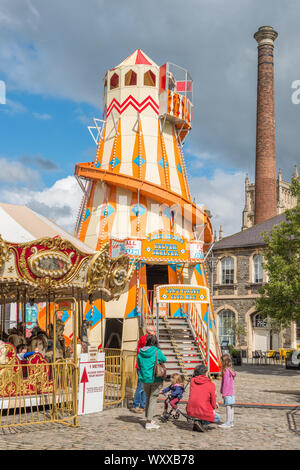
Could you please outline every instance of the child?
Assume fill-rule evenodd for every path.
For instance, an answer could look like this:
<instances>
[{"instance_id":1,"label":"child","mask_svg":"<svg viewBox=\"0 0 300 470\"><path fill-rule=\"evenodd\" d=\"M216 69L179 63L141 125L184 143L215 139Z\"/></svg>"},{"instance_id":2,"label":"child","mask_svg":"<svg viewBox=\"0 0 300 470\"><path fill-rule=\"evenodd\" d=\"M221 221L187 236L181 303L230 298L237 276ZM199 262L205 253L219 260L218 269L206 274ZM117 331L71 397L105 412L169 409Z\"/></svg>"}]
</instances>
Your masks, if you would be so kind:
<instances>
[{"instance_id":1,"label":"child","mask_svg":"<svg viewBox=\"0 0 300 470\"><path fill-rule=\"evenodd\" d=\"M171 377L171 385L168 387L162 390L160 393L164 394L168 392L170 392L170 393L166 399L164 405L164 412L163 416L166 417L167 415L168 409L168 405L170 402L171 407L175 410L178 415L179 413L177 408L177 404L181 399L183 395L184 391L184 379L180 374L176 373L174 373Z\"/></svg>"},{"instance_id":2,"label":"child","mask_svg":"<svg viewBox=\"0 0 300 470\"><path fill-rule=\"evenodd\" d=\"M234 411L233 406L235 402L234 389L234 379L236 375L232 367L232 363L231 358L229 354L225 354L222 358L222 365L221 374L222 378L221 387L220 391L224 400L224 404L226 407L226 422L219 426L226 429L234 426L233 425Z\"/></svg>"},{"instance_id":3,"label":"child","mask_svg":"<svg viewBox=\"0 0 300 470\"><path fill-rule=\"evenodd\" d=\"M26 360L26 359L34 354L39 352L37 347L34 352L27 352L27 348L26 345L22 344L19 344L16 349L17 353L17 357L22 361Z\"/></svg>"}]
</instances>

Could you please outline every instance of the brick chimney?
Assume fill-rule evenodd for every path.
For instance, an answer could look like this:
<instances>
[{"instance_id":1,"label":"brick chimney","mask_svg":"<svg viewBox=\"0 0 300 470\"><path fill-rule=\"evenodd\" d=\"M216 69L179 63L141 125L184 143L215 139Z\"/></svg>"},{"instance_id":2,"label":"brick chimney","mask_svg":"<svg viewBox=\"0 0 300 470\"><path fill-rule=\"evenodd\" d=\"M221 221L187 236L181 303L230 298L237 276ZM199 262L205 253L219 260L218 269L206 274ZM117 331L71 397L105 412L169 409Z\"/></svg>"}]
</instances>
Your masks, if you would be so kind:
<instances>
[{"instance_id":1,"label":"brick chimney","mask_svg":"<svg viewBox=\"0 0 300 470\"><path fill-rule=\"evenodd\" d=\"M275 133L274 89L274 69L273 56L274 42L279 34L270 26L263 26L253 35L258 44L258 68L257 91L257 117L256 140L256 157L255 180L255 208L254 223L257 224L277 215L276 180L276 156Z\"/></svg>"}]
</instances>

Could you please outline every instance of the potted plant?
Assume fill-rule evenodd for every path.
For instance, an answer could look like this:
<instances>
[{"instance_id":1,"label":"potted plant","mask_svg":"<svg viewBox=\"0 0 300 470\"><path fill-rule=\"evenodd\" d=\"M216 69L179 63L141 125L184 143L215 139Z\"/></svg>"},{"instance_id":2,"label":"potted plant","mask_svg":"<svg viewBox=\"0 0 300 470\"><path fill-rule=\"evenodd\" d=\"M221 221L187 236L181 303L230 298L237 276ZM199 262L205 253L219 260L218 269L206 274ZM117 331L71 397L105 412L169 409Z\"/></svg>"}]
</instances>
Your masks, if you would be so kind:
<instances>
[{"instance_id":1,"label":"potted plant","mask_svg":"<svg viewBox=\"0 0 300 470\"><path fill-rule=\"evenodd\" d=\"M241 350L239 350L235 349L232 345L229 345L229 349L232 360L233 365L239 366L242 365L242 354Z\"/></svg>"}]
</instances>

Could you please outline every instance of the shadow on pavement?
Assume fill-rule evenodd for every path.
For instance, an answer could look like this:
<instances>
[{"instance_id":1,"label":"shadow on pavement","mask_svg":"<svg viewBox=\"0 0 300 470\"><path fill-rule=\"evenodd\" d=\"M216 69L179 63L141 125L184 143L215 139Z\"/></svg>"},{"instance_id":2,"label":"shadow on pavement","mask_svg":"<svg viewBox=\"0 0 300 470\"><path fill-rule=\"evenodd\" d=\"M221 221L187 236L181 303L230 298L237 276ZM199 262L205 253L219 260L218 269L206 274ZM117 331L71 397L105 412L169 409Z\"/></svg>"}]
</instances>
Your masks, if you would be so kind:
<instances>
[{"instance_id":1,"label":"shadow on pavement","mask_svg":"<svg viewBox=\"0 0 300 470\"><path fill-rule=\"evenodd\" d=\"M297 407L296 409L292 410L287 413L287 418L289 429L290 431L294 432L299 435L300 435L300 411Z\"/></svg>"},{"instance_id":2,"label":"shadow on pavement","mask_svg":"<svg viewBox=\"0 0 300 470\"><path fill-rule=\"evenodd\" d=\"M121 421L128 423L135 424L140 424L144 429L145 424L145 420L144 416L140 417L135 415L130 416L132 415L126 416L122 415L117 418Z\"/></svg>"},{"instance_id":3,"label":"shadow on pavement","mask_svg":"<svg viewBox=\"0 0 300 470\"><path fill-rule=\"evenodd\" d=\"M300 391L292 390L278 390L275 389L271 390L262 390L267 393L271 393L287 395L293 395L298 402L300 402Z\"/></svg>"}]
</instances>

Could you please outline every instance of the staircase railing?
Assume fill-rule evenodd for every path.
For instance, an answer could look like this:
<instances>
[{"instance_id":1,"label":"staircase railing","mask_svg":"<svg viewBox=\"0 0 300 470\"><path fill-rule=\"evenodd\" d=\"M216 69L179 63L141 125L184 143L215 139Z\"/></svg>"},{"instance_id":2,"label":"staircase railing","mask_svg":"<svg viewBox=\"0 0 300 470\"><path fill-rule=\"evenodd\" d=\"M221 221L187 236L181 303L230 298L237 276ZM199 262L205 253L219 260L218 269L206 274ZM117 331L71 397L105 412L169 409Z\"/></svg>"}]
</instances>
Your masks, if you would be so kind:
<instances>
[{"instance_id":1,"label":"staircase railing","mask_svg":"<svg viewBox=\"0 0 300 470\"><path fill-rule=\"evenodd\" d=\"M146 328L149 326L155 326L155 320L150 306L148 300L144 287L140 287L140 324L141 328Z\"/></svg>"},{"instance_id":2,"label":"staircase railing","mask_svg":"<svg viewBox=\"0 0 300 470\"><path fill-rule=\"evenodd\" d=\"M207 333L205 330L205 326L196 305L190 303L187 319L189 324L196 343L202 358L207 366Z\"/></svg>"}]
</instances>

